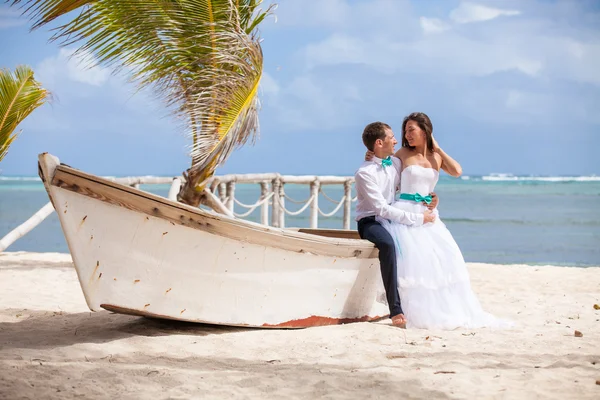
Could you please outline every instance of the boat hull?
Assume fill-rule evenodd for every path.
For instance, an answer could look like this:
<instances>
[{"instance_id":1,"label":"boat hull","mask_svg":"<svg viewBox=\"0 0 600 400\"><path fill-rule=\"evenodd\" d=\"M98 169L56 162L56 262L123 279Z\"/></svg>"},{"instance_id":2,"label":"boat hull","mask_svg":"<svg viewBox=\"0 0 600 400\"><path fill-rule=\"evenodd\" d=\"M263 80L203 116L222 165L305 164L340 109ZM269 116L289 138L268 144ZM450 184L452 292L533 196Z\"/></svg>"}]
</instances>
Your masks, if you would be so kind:
<instances>
[{"instance_id":1,"label":"boat hull","mask_svg":"<svg viewBox=\"0 0 600 400\"><path fill-rule=\"evenodd\" d=\"M43 179L62 226L87 304L92 311L106 309L115 312L187 321L239 326L294 328L380 319L387 314L387 307L375 300L381 279L377 254L370 243L353 239L337 239L267 227L198 210L96 177L89 177L67 167L53 167L48 154L39 157Z\"/></svg>"}]
</instances>

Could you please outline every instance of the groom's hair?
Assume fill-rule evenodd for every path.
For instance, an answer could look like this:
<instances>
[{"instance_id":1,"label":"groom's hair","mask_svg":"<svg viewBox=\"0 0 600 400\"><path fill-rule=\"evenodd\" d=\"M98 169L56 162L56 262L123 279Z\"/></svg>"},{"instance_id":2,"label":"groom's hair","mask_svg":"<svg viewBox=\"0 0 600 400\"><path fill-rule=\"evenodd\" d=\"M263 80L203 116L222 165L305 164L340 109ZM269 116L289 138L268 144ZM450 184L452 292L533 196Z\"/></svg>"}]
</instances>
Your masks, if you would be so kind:
<instances>
[{"instance_id":1,"label":"groom's hair","mask_svg":"<svg viewBox=\"0 0 600 400\"><path fill-rule=\"evenodd\" d=\"M381 122L372 122L365 127L362 135L362 139L364 144L368 150L373 151L375 142L379 139L384 140L386 136L386 129L392 129L388 124Z\"/></svg>"}]
</instances>

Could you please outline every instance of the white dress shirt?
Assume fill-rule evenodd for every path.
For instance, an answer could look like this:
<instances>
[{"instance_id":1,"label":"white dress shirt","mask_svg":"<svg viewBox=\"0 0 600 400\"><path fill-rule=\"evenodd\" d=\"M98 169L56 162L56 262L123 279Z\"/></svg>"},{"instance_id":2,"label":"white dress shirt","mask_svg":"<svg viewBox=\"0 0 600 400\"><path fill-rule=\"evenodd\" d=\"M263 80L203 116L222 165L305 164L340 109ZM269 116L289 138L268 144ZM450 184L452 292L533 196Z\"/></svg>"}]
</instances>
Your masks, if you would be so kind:
<instances>
[{"instance_id":1,"label":"white dress shirt","mask_svg":"<svg viewBox=\"0 0 600 400\"><path fill-rule=\"evenodd\" d=\"M373 216L377 216L406 225L418 226L423 224L424 215L405 211L391 206L394 200L396 189L400 184L400 177L401 163L400 159L391 156L392 165L386 167L382 166L382 159L375 157L370 161L365 161L355 174L355 185L357 193L356 220L358 221L364 217Z\"/></svg>"}]
</instances>

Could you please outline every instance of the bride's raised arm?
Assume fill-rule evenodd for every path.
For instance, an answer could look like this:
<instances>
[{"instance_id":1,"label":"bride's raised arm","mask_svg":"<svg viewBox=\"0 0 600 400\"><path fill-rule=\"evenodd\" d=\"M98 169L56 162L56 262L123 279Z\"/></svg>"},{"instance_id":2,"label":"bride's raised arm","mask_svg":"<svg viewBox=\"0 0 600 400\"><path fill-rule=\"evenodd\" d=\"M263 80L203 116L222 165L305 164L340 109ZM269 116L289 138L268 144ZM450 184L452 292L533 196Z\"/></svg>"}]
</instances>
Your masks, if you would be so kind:
<instances>
[{"instance_id":1,"label":"bride's raised arm","mask_svg":"<svg viewBox=\"0 0 600 400\"><path fill-rule=\"evenodd\" d=\"M450 175L454 177L459 177L462 173L462 168L460 164L441 149L438 144L436 140L432 136L434 151L439 154L442 160L441 165L441 169Z\"/></svg>"}]
</instances>

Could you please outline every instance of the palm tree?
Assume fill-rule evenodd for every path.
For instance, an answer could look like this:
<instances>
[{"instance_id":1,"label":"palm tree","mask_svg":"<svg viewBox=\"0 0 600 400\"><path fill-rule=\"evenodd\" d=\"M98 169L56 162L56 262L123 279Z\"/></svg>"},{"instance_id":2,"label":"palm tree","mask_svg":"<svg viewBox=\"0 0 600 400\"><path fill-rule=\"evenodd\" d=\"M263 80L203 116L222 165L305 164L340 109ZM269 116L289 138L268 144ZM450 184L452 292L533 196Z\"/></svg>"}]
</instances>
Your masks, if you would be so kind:
<instances>
[{"instance_id":1,"label":"palm tree","mask_svg":"<svg viewBox=\"0 0 600 400\"><path fill-rule=\"evenodd\" d=\"M263 10L258 7L263 0L13 0L13 4L24 3L25 12L33 19L33 30L67 14L72 15L72 19L59 27L51 40L61 40L63 45L79 44L78 52L84 54L91 53L99 64L111 66L118 71L125 71L140 88L151 87L183 125L190 140L191 167L184 173L186 180L178 196L179 201L196 206L204 200L203 189L219 164L226 160L234 148L254 139L258 131L258 102L257 92L262 73L263 57L256 26L273 10L274 4Z\"/></svg>"},{"instance_id":2,"label":"palm tree","mask_svg":"<svg viewBox=\"0 0 600 400\"><path fill-rule=\"evenodd\" d=\"M34 110L45 102L49 95L49 92L41 87L40 83L34 79L34 73L28 66L18 66L13 73L7 69L0 69L0 162L8 152L9 145L13 142L20 132L15 132L16 127Z\"/></svg>"}]
</instances>

